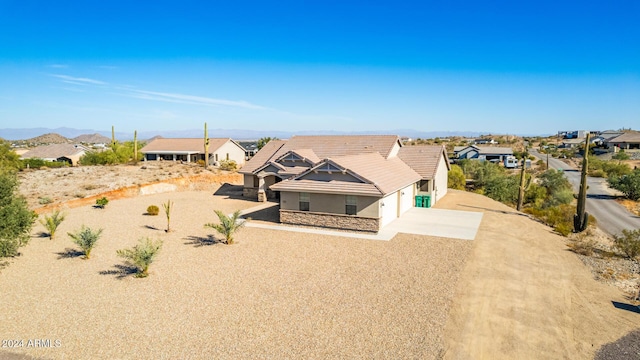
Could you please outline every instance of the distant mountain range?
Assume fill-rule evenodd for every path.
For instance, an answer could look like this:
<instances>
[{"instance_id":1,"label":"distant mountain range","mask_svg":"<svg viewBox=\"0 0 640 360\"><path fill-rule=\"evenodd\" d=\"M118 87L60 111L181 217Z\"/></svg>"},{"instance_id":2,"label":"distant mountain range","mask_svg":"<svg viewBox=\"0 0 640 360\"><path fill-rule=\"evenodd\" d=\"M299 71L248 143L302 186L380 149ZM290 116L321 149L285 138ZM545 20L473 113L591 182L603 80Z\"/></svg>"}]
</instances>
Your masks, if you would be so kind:
<instances>
[{"instance_id":1,"label":"distant mountain range","mask_svg":"<svg viewBox=\"0 0 640 360\"><path fill-rule=\"evenodd\" d=\"M232 129L209 129L209 138L230 138L238 140L253 140L265 137L276 137L282 139L287 139L294 135L319 135L390 134L409 137L414 139L456 136L467 137L478 137L483 133L467 131L431 131L427 132L410 129L400 129L381 131L361 131L357 132L337 131L306 131L296 132L275 130L271 131ZM46 134L58 134L70 139L77 138L83 135L101 135L111 139L111 131L99 131L92 129L79 129L60 127L58 128L42 128L0 129L0 138L11 140L24 140L34 138ZM150 139L156 136L160 136L168 138L195 138L203 136L203 129L190 129L186 130L164 131L138 131L138 140ZM133 140L133 133L116 132L116 139L121 140Z\"/></svg>"}]
</instances>

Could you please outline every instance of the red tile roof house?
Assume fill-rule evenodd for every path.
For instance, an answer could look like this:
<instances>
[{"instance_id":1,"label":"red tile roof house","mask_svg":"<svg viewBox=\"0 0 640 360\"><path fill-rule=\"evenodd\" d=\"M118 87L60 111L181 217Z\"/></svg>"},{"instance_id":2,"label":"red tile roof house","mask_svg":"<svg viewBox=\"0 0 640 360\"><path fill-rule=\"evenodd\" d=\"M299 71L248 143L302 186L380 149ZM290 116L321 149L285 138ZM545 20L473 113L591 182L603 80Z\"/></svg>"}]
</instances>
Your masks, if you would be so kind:
<instances>
[{"instance_id":1,"label":"red tile roof house","mask_svg":"<svg viewBox=\"0 0 640 360\"><path fill-rule=\"evenodd\" d=\"M47 161L60 162L66 162L71 165L78 165L79 160L89 149L83 145L63 144L51 144L49 145L39 146L22 154L21 158L25 159L32 158L39 158Z\"/></svg>"},{"instance_id":2,"label":"red tile roof house","mask_svg":"<svg viewBox=\"0 0 640 360\"><path fill-rule=\"evenodd\" d=\"M205 155L204 142L203 138L156 138L150 142L139 151L144 154L144 161L151 161L162 160L173 161L196 162L199 160L204 160ZM236 142L229 138L209 138L209 164L216 165L223 160L234 160L239 167L243 166L245 162L245 149Z\"/></svg>"},{"instance_id":3,"label":"red tile roof house","mask_svg":"<svg viewBox=\"0 0 640 360\"><path fill-rule=\"evenodd\" d=\"M416 194L430 195L433 205L446 194L449 163L444 146L403 146L399 136L377 135L356 136L295 136L286 141L276 140L267 143L240 171L244 176L243 195L263 201L269 199L280 199L280 223L372 232L376 232L414 206Z\"/></svg>"}]
</instances>

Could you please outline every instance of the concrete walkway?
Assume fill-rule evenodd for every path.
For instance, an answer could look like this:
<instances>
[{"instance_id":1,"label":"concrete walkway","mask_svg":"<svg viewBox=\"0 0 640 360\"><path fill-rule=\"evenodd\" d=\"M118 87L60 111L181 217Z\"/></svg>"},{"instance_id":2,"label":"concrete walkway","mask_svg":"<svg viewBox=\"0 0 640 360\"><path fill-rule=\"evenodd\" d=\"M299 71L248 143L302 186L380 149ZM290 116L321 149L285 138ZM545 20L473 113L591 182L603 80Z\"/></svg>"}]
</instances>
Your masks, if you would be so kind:
<instances>
[{"instance_id":1,"label":"concrete walkway","mask_svg":"<svg viewBox=\"0 0 640 360\"><path fill-rule=\"evenodd\" d=\"M472 212L431 208L412 208L400 217L389 224L376 234L361 233L344 231L329 230L305 227L299 227L280 224L272 224L247 221L245 226L250 227L314 234L337 236L364 239L389 241L398 233L403 233L459 239L474 240L483 216L482 212ZM266 203L243 211L243 215L274 206L278 206L272 203Z\"/></svg>"}]
</instances>

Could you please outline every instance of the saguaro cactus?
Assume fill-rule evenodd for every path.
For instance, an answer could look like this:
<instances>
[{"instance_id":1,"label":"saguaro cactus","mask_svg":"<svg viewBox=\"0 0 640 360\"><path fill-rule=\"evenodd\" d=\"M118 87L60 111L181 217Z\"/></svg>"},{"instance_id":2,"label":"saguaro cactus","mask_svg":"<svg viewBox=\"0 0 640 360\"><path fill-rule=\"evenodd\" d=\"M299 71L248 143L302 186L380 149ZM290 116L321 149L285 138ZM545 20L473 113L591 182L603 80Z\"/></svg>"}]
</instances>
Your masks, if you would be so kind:
<instances>
[{"instance_id":1,"label":"saguaro cactus","mask_svg":"<svg viewBox=\"0 0 640 360\"><path fill-rule=\"evenodd\" d=\"M209 160L209 140L207 128L207 124L205 121L204 128L204 143L205 157L204 162L205 160L204 168L207 169Z\"/></svg>"},{"instance_id":2,"label":"saguaro cactus","mask_svg":"<svg viewBox=\"0 0 640 360\"><path fill-rule=\"evenodd\" d=\"M112 127L112 137L111 146L113 150L114 152L115 150L116 141L115 138L115 130L113 125Z\"/></svg>"},{"instance_id":3,"label":"saguaro cactus","mask_svg":"<svg viewBox=\"0 0 640 360\"><path fill-rule=\"evenodd\" d=\"M586 201L587 183L588 161L589 145L590 139L590 135L591 134L587 133L585 141L582 166L581 178L581 182L578 197L578 201L576 214L574 216L574 232L580 232L584 231L587 227L588 223L588 214L586 211Z\"/></svg>"},{"instance_id":4,"label":"saguaro cactus","mask_svg":"<svg viewBox=\"0 0 640 360\"><path fill-rule=\"evenodd\" d=\"M521 211L523 205L525 192L528 188L531 182L531 178L529 178L529 182L525 184L526 176L525 172L526 164L526 157L523 157L522 162L522 164L520 176L520 181L518 197L517 208L518 211Z\"/></svg>"},{"instance_id":5,"label":"saguaro cactus","mask_svg":"<svg viewBox=\"0 0 640 360\"><path fill-rule=\"evenodd\" d=\"M137 164L138 162L138 155L137 130L134 130L134 164Z\"/></svg>"}]
</instances>

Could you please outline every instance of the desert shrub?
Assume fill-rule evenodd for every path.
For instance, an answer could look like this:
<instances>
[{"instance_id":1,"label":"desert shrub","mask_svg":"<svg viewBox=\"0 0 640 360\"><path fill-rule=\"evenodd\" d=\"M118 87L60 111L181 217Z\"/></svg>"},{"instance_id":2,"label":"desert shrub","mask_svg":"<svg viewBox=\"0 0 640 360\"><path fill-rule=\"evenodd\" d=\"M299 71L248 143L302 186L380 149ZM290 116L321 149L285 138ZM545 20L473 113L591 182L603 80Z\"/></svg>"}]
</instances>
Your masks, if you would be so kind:
<instances>
[{"instance_id":1,"label":"desert shrub","mask_svg":"<svg viewBox=\"0 0 640 360\"><path fill-rule=\"evenodd\" d=\"M117 255L126 259L134 265L138 270L136 277L144 277L148 276L148 269L150 265L156 258L162 246L162 241L159 240L155 242L148 238L141 238L138 243L139 244L130 249L125 249L117 250Z\"/></svg>"},{"instance_id":2,"label":"desert shrub","mask_svg":"<svg viewBox=\"0 0 640 360\"><path fill-rule=\"evenodd\" d=\"M485 195L495 200L503 203L512 204L517 201L519 188L519 180L518 176L508 176L504 175L502 176L495 176L486 180L484 188Z\"/></svg>"},{"instance_id":3,"label":"desert shrub","mask_svg":"<svg viewBox=\"0 0 640 360\"><path fill-rule=\"evenodd\" d=\"M39 197L38 203L41 205L46 205L51 203L54 201L49 197L41 197L40 199Z\"/></svg>"},{"instance_id":4,"label":"desert shrub","mask_svg":"<svg viewBox=\"0 0 640 360\"><path fill-rule=\"evenodd\" d=\"M69 166L69 163L62 161L61 162L55 161L47 161L42 159L36 158L32 158L28 159L22 159L20 165L21 169L27 168L38 169L45 167L50 168L58 168L65 167Z\"/></svg>"},{"instance_id":5,"label":"desert shrub","mask_svg":"<svg viewBox=\"0 0 640 360\"><path fill-rule=\"evenodd\" d=\"M155 205L149 205L146 211L148 215L157 216L159 213L159 207Z\"/></svg>"},{"instance_id":6,"label":"desert shrub","mask_svg":"<svg viewBox=\"0 0 640 360\"><path fill-rule=\"evenodd\" d=\"M611 187L622 192L625 196L627 198L631 200L636 201L640 200L640 169L636 169L631 173L626 175L618 176L612 176L608 178L608 182Z\"/></svg>"},{"instance_id":7,"label":"desert shrub","mask_svg":"<svg viewBox=\"0 0 640 360\"><path fill-rule=\"evenodd\" d=\"M622 150L612 156L612 159L619 160L629 160L630 158L630 156Z\"/></svg>"},{"instance_id":8,"label":"desert shrub","mask_svg":"<svg viewBox=\"0 0 640 360\"><path fill-rule=\"evenodd\" d=\"M586 239L580 239L570 244L569 243L569 248L574 252L581 255L588 256L593 255L594 248L596 243L593 239L589 239L585 238Z\"/></svg>"},{"instance_id":9,"label":"desert shrub","mask_svg":"<svg viewBox=\"0 0 640 360\"><path fill-rule=\"evenodd\" d=\"M59 210L55 210L50 216L45 215L45 217L39 221L45 227L49 235L51 241L55 235L56 231L58 227L65 218L65 214L61 213Z\"/></svg>"},{"instance_id":10,"label":"desert shrub","mask_svg":"<svg viewBox=\"0 0 640 360\"><path fill-rule=\"evenodd\" d=\"M566 236L572 232L573 228L573 216L576 211L575 207L567 204L546 208L528 208L524 211L539 219L559 233Z\"/></svg>"},{"instance_id":11,"label":"desert shrub","mask_svg":"<svg viewBox=\"0 0 640 360\"><path fill-rule=\"evenodd\" d=\"M0 257L9 257L18 255L18 249L28 243L30 231L37 217L35 213L29 210L25 199L18 192L18 182L16 173L7 171L0 171ZM0 158L0 164L7 159Z\"/></svg>"},{"instance_id":12,"label":"desert shrub","mask_svg":"<svg viewBox=\"0 0 640 360\"><path fill-rule=\"evenodd\" d=\"M10 143L1 139L0 140L0 171L11 171L20 170L21 166L20 156L12 149Z\"/></svg>"},{"instance_id":13,"label":"desert shrub","mask_svg":"<svg viewBox=\"0 0 640 360\"><path fill-rule=\"evenodd\" d=\"M217 215L220 222L219 224L207 223L204 227L209 227L215 230L225 237L226 244L230 245L234 242L233 236L236 232L244 226L244 223L238 222L241 212L240 210L237 210L230 216L225 215L221 210L215 210L215 214Z\"/></svg>"},{"instance_id":14,"label":"desert shrub","mask_svg":"<svg viewBox=\"0 0 640 360\"><path fill-rule=\"evenodd\" d=\"M588 169L589 175L595 177L609 177L620 176L625 175L631 173L631 168L627 164L617 161L607 161L601 160L594 156L589 156L589 160Z\"/></svg>"},{"instance_id":15,"label":"desert shrub","mask_svg":"<svg viewBox=\"0 0 640 360\"><path fill-rule=\"evenodd\" d=\"M461 167L457 165L451 165L451 169L448 173L448 187L453 189L464 190L466 183L466 179L463 171Z\"/></svg>"},{"instance_id":16,"label":"desert shrub","mask_svg":"<svg viewBox=\"0 0 640 360\"><path fill-rule=\"evenodd\" d=\"M76 244L84 251L85 259L89 259L91 251L99 238L100 238L103 229L99 229L95 231L92 230L88 227L82 225L81 229L75 233L68 233L68 235L72 240Z\"/></svg>"},{"instance_id":17,"label":"desert shrub","mask_svg":"<svg viewBox=\"0 0 640 360\"><path fill-rule=\"evenodd\" d=\"M237 163L233 160L221 160L219 168L222 170L229 171L233 171L237 169Z\"/></svg>"},{"instance_id":18,"label":"desert shrub","mask_svg":"<svg viewBox=\"0 0 640 360\"><path fill-rule=\"evenodd\" d=\"M96 199L96 207L99 208L104 209L104 207L108 204L109 200L105 197L101 197L103 198Z\"/></svg>"},{"instance_id":19,"label":"desert shrub","mask_svg":"<svg viewBox=\"0 0 640 360\"><path fill-rule=\"evenodd\" d=\"M525 203L530 204L535 207L541 207L544 201L547 197L547 189L535 183L531 183L529 187L525 190Z\"/></svg>"},{"instance_id":20,"label":"desert shrub","mask_svg":"<svg viewBox=\"0 0 640 360\"><path fill-rule=\"evenodd\" d=\"M116 141L111 147L101 151L90 151L80 158L80 165L109 165L126 163L134 160L134 141L128 141L121 143ZM143 154L139 152L137 160L142 160ZM143 147L144 143L139 142L138 145L139 149Z\"/></svg>"},{"instance_id":21,"label":"desert shrub","mask_svg":"<svg viewBox=\"0 0 640 360\"><path fill-rule=\"evenodd\" d=\"M614 235L614 246L628 258L633 258L637 257L640 253L640 229L633 230L623 229L621 235Z\"/></svg>"},{"instance_id":22,"label":"desert shrub","mask_svg":"<svg viewBox=\"0 0 640 360\"><path fill-rule=\"evenodd\" d=\"M201 159L200 159L196 161L197 165L204 167L205 163L205 161Z\"/></svg>"},{"instance_id":23,"label":"desert shrub","mask_svg":"<svg viewBox=\"0 0 640 360\"><path fill-rule=\"evenodd\" d=\"M545 188L547 195L542 204L542 207L552 207L571 203L573 199L573 189L570 183L563 173L554 169L549 169L539 176L540 181L539 184L541 187Z\"/></svg>"}]
</instances>

